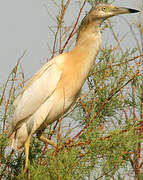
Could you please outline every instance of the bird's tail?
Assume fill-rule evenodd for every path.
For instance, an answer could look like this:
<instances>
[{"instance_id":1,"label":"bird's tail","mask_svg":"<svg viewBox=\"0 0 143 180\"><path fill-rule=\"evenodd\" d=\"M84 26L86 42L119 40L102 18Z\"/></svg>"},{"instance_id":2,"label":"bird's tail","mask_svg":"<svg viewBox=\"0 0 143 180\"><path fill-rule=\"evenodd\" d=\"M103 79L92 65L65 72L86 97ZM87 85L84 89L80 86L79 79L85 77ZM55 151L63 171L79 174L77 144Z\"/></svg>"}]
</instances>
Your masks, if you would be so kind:
<instances>
[{"instance_id":1,"label":"bird's tail","mask_svg":"<svg viewBox=\"0 0 143 180\"><path fill-rule=\"evenodd\" d=\"M15 132L13 132L13 129L11 125L10 125L6 128L5 133L5 134L8 139L8 146L9 146L13 149L17 149L15 145L14 147L15 141L14 143L15 139L14 136L15 138Z\"/></svg>"},{"instance_id":2,"label":"bird's tail","mask_svg":"<svg viewBox=\"0 0 143 180\"><path fill-rule=\"evenodd\" d=\"M27 131L25 131L24 127L26 126L21 126L21 127L17 129L13 129L13 127L9 125L6 130L6 135L9 140L8 147L9 145L12 149L17 150L18 150L22 147L26 140L28 136ZM22 137L21 135L22 133Z\"/></svg>"}]
</instances>

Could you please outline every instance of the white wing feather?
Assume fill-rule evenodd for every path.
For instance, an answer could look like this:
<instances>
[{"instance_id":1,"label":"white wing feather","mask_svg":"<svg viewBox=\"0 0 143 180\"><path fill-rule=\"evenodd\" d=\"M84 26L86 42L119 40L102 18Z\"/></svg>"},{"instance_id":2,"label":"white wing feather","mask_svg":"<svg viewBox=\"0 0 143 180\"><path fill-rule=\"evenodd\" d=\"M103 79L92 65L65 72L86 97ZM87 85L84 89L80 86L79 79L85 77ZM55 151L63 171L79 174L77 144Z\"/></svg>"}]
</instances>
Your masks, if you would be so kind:
<instances>
[{"instance_id":1,"label":"white wing feather","mask_svg":"<svg viewBox=\"0 0 143 180\"><path fill-rule=\"evenodd\" d=\"M50 61L41 68L33 77L22 90L21 92L16 99L14 103L15 109L12 121L11 120L11 124L13 127L17 125L18 122L27 118L31 115L38 109L40 105L44 103L44 102L54 91L60 79L61 75L62 72L59 70L58 65L61 61L62 64L61 59L63 62L63 58L59 58L61 57L59 56Z\"/></svg>"}]
</instances>

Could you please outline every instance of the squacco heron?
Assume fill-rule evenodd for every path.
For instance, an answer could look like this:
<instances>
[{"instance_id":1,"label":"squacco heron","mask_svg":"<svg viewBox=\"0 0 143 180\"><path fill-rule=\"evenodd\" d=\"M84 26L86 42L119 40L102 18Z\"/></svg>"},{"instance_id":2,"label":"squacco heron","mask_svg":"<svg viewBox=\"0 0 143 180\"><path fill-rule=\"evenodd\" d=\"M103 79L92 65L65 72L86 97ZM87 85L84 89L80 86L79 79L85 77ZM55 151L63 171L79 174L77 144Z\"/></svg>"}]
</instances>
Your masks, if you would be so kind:
<instances>
[{"instance_id":1,"label":"squacco heron","mask_svg":"<svg viewBox=\"0 0 143 180\"><path fill-rule=\"evenodd\" d=\"M52 59L43 66L27 83L22 89L17 97L14 102L14 107L15 109L11 120L7 129L8 135L11 140L11 147L14 149L20 149L24 144L25 148L25 171L28 167L28 160L30 140L32 135L36 133L38 138L44 142L56 147L56 143L53 142L45 138L42 133L47 126L60 118L64 113L68 111L71 106L75 103L81 89L86 79L98 53L100 49L101 45L101 38L100 27L103 21L110 17L115 16L120 14L133 13L140 12L137 10L120 7L116 7L112 5L105 3L99 3L95 5L83 19L78 31L76 44L74 48L69 52L60 54Z\"/></svg>"}]
</instances>

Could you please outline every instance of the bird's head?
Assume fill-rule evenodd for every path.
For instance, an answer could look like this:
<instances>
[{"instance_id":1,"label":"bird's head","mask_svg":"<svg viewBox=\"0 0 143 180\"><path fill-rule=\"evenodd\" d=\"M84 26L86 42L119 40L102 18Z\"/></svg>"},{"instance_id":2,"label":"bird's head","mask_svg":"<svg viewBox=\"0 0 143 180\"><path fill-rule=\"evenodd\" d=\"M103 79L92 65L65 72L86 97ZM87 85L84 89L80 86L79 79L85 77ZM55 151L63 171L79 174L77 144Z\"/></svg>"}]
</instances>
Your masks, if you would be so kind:
<instances>
[{"instance_id":1,"label":"bird's head","mask_svg":"<svg viewBox=\"0 0 143 180\"><path fill-rule=\"evenodd\" d=\"M97 5L96 3L83 19L79 27L78 32L77 39L78 39L80 32L84 32L84 31L89 28L86 27L94 27L95 29L99 27L103 21L110 17L122 14L135 13L139 12L138 10L132 9L121 7L114 6L110 4L106 3L97 3Z\"/></svg>"},{"instance_id":2,"label":"bird's head","mask_svg":"<svg viewBox=\"0 0 143 180\"><path fill-rule=\"evenodd\" d=\"M91 10L89 13L90 18L93 20L95 19L96 20L101 20L101 21L106 19L110 17L122 14L135 13L139 12L138 10L132 9L121 7L114 6L110 4L104 3L97 3L99 4L95 4L95 5Z\"/></svg>"}]
</instances>

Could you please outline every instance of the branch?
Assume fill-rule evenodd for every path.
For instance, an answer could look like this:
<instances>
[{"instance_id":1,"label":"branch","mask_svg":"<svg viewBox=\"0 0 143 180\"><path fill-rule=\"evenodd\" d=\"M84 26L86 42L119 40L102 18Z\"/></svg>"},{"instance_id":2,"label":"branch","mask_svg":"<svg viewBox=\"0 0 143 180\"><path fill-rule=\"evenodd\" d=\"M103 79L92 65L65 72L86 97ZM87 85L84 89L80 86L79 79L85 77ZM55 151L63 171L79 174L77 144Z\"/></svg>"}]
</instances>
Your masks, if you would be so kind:
<instances>
[{"instance_id":1,"label":"branch","mask_svg":"<svg viewBox=\"0 0 143 180\"><path fill-rule=\"evenodd\" d=\"M86 1L87 0L84 0L82 7L80 9L77 19L72 31L71 32L63 47L61 51L62 54L69 41L73 35L77 25L82 11L85 5Z\"/></svg>"}]
</instances>

